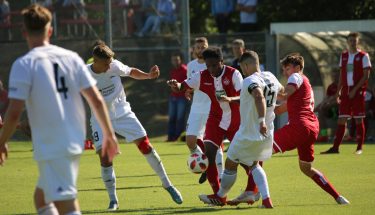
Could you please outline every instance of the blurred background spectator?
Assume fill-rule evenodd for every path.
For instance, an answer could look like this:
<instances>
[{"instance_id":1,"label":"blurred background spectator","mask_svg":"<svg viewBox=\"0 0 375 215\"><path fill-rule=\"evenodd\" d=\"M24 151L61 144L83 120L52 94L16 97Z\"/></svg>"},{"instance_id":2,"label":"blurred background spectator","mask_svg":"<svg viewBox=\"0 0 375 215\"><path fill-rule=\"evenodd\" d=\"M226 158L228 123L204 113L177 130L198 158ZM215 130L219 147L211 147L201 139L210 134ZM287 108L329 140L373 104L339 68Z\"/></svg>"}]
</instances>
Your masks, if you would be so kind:
<instances>
[{"instance_id":1,"label":"blurred background spectator","mask_svg":"<svg viewBox=\"0 0 375 215\"><path fill-rule=\"evenodd\" d=\"M4 88L3 83L0 79L0 116L3 120L9 103L8 94L7 90Z\"/></svg>"},{"instance_id":2,"label":"blurred background spectator","mask_svg":"<svg viewBox=\"0 0 375 215\"><path fill-rule=\"evenodd\" d=\"M158 0L157 4L157 8L152 8L155 10L155 14L153 15L148 16L140 32L137 33L137 36L142 37L147 34L154 35L159 35L160 33L160 28L162 24L171 24L175 23L176 19L175 10L176 8L174 2L171 0Z\"/></svg>"},{"instance_id":3,"label":"blurred background spectator","mask_svg":"<svg viewBox=\"0 0 375 215\"><path fill-rule=\"evenodd\" d=\"M211 0L211 12L215 19L216 25L218 29L219 33L227 33L230 23L230 16L231 14L234 10L234 1L232 0Z\"/></svg>"},{"instance_id":4,"label":"blurred background spectator","mask_svg":"<svg viewBox=\"0 0 375 215\"><path fill-rule=\"evenodd\" d=\"M314 112L317 112L318 114L319 123L320 127L320 131L317 142L325 142L329 141L330 138L328 134L328 120L330 119L334 121L336 121L338 117L338 106L336 98L336 94L338 86L339 75L339 71L335 70L331 72L331 74L333 81L328 87L326 91L326 95L323 99L321 103L320 103L315 107Z\"/></svg>"},{"instance_id":5,"label":"blurred background spectator","mask_svg":"<svg viewBox=\"0 0 375 215\"><path fill-rule=\"evenodd\" d=\"M241 72L242 76L243 76L241 68L240 69L239 58L241 57L245 50L245 45L244 40L240 39L235 39L232 43L232 50L234 58L231 65L234 69L235 68Z\"/></svg>"},{"instance_id":6,"label":"blurred background spectator","mask_svg":"<svg viewBox=\"0 0 375 215\"><path fill-rule=\"evenodd\" d=\"M176 141L183 131L184 131L186 123L185 122L185 117L187 110L187 106L188 102L186 98L184 92L171 92L169 98L168 113L169 117L168 124L168 137L167 141L169 142ZM182 63L182 57L180 53L176 53L171 56L171 62L174 68L170 72L170 79L175 79L179 82L184 81L187 77L187 66Z\"/></svg>"},{"instance_id":7,"label":"blurred background spectator","mask_svg":"<svg viewBox=\"0 0 375 215\"><path fill-rule=\"evenodd\" d=\"M257 19L257 14L256 10L257 4L257 0L237 0L236 10L241 12L240 13L240 27L239 31L242 32L247 32L254 31L258 30Z\"/></svg>"},{"instance_id":8,"label":"blurred background spectator","mask_svg":"<svg viewBox=\"0 0 375 215\"><path fill-rule=\"evenodd\" d=\"M10 14L10 9L9 2L5 0L0 0L0 25L5 25L10 24L10 17L9 12Z\"/></svg>"}]
</instances>

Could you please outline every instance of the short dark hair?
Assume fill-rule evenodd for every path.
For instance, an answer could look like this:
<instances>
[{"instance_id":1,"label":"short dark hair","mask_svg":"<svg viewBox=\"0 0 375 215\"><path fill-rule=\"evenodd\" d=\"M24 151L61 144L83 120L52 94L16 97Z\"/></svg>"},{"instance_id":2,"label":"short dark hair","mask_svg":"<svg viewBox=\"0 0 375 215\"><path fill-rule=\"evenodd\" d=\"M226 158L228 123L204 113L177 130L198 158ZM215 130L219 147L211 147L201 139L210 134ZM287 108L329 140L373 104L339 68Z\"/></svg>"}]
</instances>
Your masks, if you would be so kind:
<instances>
[{"instance_id":1,"label":"short dark hair","mask_svg":"<svg viewBox=\"0 0 375 215\"><path fill-rule=\"evenodd\" d=\"M241 63L247 60L250 60L254 62L258 65L259 65L259 58L258 54L254 51L250 50L246 50L241 56L242 57L240 57L238 62Z\"/></svg>"},{"instance_id":2,"label":"short dark hair","mask_svg":"<svg viewBox=\"0 0 375 215\"><path fill-rule=\"evenodd\" d=\"M300 66L301 70L304 68L304 58L300 55L297 53L292 53L294 54L289 54L282 59L280 61L281 65L284 66L289 65L287 64L292 64L294 66Z\"/></svg>"},{"instance_id":3,"label":"short dark hair","mask_svg":"<svg viewBox=\"0 0 375 215\"><path fill-rule=\"evenodd\" d=\"M359 33L357 32L352 32L347 35L347 41L350 37L359 38Z\"/></svg>"},{"instance_id":4,"label":"short dark hair","mask_svg":"<svg viewBox=\"0 0 375 215\"><path fill-rule=\"evenodd\" d=\"M195 39L195 43L207 43L208 45L208 41L206 37L198 37L196 38Z\"/></svg>"},{"instance_id":5,"label":"short dark hair","mask_svg":"<svg viewBox=\"0 0 375 215\"><path fill-rule=\"evenodd\" d=\"M203 51L202 55L203 55L204 60L211 58L217 59L219 60L223 60L223 57L221 49L218 47L208 47L207 49Z\"/></svg>"},{"instance_id":6,"label":"short dark hair","mask_svg":"<svg viewBox=\"0 0 375 215\"><path fill-rule=\"evenodd\" d=\"M24 27L27 32L32 34L36 34L36 35L45 33L45 29L47 24L51 22L52 18L51 12L46 8L40 5L36 4L33 4L28 7L22 10L21 15L22 13Z\"/></svg>"},{"instance_id":7,"label":"short dark hair","mask_svg":"<svg viewBox=\"0 0 375 215\"><path fill-rule=\"evenodd\" d=\"M115 54L114 53L108 46L101 44L103 45L99 45L95 46L92 52L92 55L101 59L108 59L113 58Z\"/></svg>"},{"instance_id":8,"label":"short dark hair","mask_svg":"<svg viewBox=\"0 0 375 215\"><path fill-rule=\"evenodd\" d=\"M182 60L183 56L181 52L174 52L174 54L173 52L171 56L174 57L180 57Z\"/></svg>"},{"instance_id":9,"label":"short dark hair","mask_svg":"<svg viewBox=\"0 0 375 215\"><path fill-rule=\"evenodd\" d=\"M96 46L101 45L106 45L104 41L100 39L96 39L98 40L95 40L92 46L92 48L93 50Z\"/></svg>"}]
</instances>

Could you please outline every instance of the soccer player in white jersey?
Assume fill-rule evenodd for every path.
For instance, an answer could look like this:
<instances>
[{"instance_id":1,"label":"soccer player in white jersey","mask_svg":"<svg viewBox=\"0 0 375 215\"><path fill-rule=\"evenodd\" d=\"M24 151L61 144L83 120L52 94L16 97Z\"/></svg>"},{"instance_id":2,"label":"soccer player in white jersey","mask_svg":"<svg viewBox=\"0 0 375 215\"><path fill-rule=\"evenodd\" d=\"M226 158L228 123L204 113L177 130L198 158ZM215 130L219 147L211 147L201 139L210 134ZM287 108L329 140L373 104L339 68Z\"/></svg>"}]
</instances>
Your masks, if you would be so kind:
<instances>
[{"instance_id":1,"label":"soccer player in white jersey","mask_svg":"<svg viewBox=\"0 0 375 215\"><path fill-rule=\"evenodd\" d=\"M85 136L85 115L81 94L85 97L95 114L103 131L103 147L102 152L111 161L118 152L117 141L110 122L105 103L95 85L96 81L92 77L83 61L76 53L50 44L49 39L52 34L51 19L51 13L44 7L37 5L33 5L22 11L24 20L24 32L30 51L25 55L17 59L12 66L9 82L9 93L10 103L0 135L0 164L3 165L7 154L7 147L5 143L13 134L25 104L28 114L32 131L32 139L34 150L34 158L37 162L40 176L34 194L34 202L39 215L77 215L81 214L78 202L76 198L77 193L76 182L78 174L79 161L83 148Z\"/></svg>"},{"instance_id":2,"label":"soccer player in white jersey","mask_svg":"<svg viewBox=\"0 0 375 215\"><path fill-rule=\"evenodd\" d=\"M205 130L205 127L210 109L211 102L209 97L199 89L194 89L193 99L187 123L186 134L186 143L192 154L196 151L200 152L205 151L203 142L203 138ZM203 37L195 37L195 42L193 50L196 58L187 64L187 78L190 78L200 72L207 69L205 61L202 54L204 50L208 48L208 42L207 38ZM220 178L223 170L222 164L223 162L223 152L222 147L219 147L218 152L216 155L216 163ZM203 172L199 180L200 185L205 182L207 178L206 176L206 172ZM188 89L187 92L191 92Z\"/></svg>"},{"instance_id":3,"label":"soccer player in white jersey","mask_svg":"<svg viewBox=\"0 0 375 215\"><path fill-rule=\"evenodd\" d=\"M228 193L236 180L237 174L237 168L239 164L243 164L249 166L255 182L259 188L263 201L262 206L266 208L273 208L269 191L266 175L259 162L269 159L272 154L273 132L273 121L275 117L274 110L278 93L283 90L282 86L273 74L269 72L260 72L259 59L257 53L253 51L245 51L240 58L239 62L244 75L249 77L244 79L240 97L240 106L241 122L240 127L233 139L228 151L225 166L225 170L222 177L220 189L216 194L210 195L201 195L200 198L204 203L222 206L226 204L226 198Z\"/></svg>"},{"instance_id":4,"label":"soccer player in white jersey","mask_svg":"<svg viewBox=\"0 0 375 215\"><path fill-rule=\"evenodd\" d=\"M130 104L127 102L125 92L121 81L121 77L129 77L140 80L149 79L154 79L158 78L160 73L159 69L156 65L151 68L148 74L136 68L130 67L117 60L113 59L114 53L110 48L105 45L97 45L93 50L94 63L87 65L92 75L97 81L97 86L105 100L108 108L111 121L116 133L126 138L127 142L134 142L137 146L139 150L145 157L152 168L159 177L162 182L163 187L168 191L172 198L177 204L181 204L183 200L181 194L173 185L169 179L160 158L158 154L149 141L148 137L145 130L131 109ZM119 205L116 190L116 178L113 163L100 153L102 146L103 136L102 131L98 125L96 117L92 114L91 121L92 133L95 146L100 158L102 178L108 192L110 200L108 210L117 210Z\"/></svg>"}]
</instances>

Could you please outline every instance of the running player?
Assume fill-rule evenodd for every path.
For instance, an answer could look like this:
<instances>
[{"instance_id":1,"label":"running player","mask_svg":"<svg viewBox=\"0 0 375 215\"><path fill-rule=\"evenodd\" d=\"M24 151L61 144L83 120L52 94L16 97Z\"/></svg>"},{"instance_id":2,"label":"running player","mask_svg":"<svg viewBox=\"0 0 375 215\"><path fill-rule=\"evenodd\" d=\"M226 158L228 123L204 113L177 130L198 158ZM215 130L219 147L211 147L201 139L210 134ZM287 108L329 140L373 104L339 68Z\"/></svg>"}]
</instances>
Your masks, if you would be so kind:
<instances>
[{"instance_id":1,"label":"running player","mask_svg":"<svg viewBox=\"0 0 375 215\"><path fill-rule=\"evenodd\" d=\"M275 110L278 114L288 111L288 115L289 123L280 129L277 130L274 135L274 144L273 149L274 153L289 151L297 148L299 159L299 165L300 169L305 175L309 177L319 186L333 197L338 204L349 204L349 201L339 194L324 175L312 166L314 159L314 144L319 133L319 123L317 118L313 112L314 106L314 98L312 89L308 78L303 74L304 60L302 56L294 54L286 56L281 62L283 73L287 78L288 80L285 90L284 98L287 102L282 105L277 107Z\"/></svg>"},{"instance_id":2,"label":"running player","mask_svg":"<svg viewBox=\"0 0 375 215\"><path fill-rule=\"evenodd\" d=\"M284 90L282 86L273 74L269 72L261 72L259 65L259 58L256 52L252 51L245 51L239 59L240 66L245 77L240 97L240 104L241 124L239 129L236 133L228 150L224 173L221 182L220 190L216 194L210 195L200 195L200 200L207 204L219 205L221 206L226 204L226 198L228 193L236 180L237 174L237 168L240 163L249 167L252 175L259 189L263 199L262 207L269 208L273 208L270 196L266 175L261 165L259 165L259 161L263 161L270 158L272 154L273 132L273 121L275 117L274 111L277 95Z\"/></svg>"},{"instance_id":3,"label":"running player","mask_svg":"<svg viewBox=\"0 0 375 215\"><path fill-rule=\"evenodd\" d=\"M92 78L83 61L77 53L49 44L52 33L51 21L52 17L48 9L34 4L22 11L24 22L24 32L30 51L25 55L17 59L12 66L9 83L9 93L10 103L0 135L0 165L4 163L7 153L6 140L12 136L25 104L28 114L32 131L32 137L34 158L37 162L40 174L34 195L35 206L39 215L56 215L60 214L75 215L81 214L77 198L77 191L76 184L78 173L80 155L82 154L86 130L84 109L81 94L85 97L96 116L103 132L103 144L102 153L110 162L118 151L117 141L111 125L104 101L95 85L96 81Z\"/></svg>"},{"instance_id":4,"label":"running player","mask_svg":"<svg viewBox=\"0 0 375 215\"><path fill-rule=\"evenodd\" d=\"M130 105L126 100L125 92L120 78L126 76L139 80L150 79L154 79L158 78L160 73L159 69L156 65L151 68L148 74L136 68L129 67L117 60L113 59L114 53L107 45L98 45L93 50L94 63L87 65L92 75L97 81L97 85L108 107L110 118L113 126L116 133L126 138L127 142L134 142L137 146L139 150L145 157L150 166L159 177L162 182L162 186L166 189L176 203L181 204L183 200L181 194L173 185L170 181L158 154L149 141L148 137L145 130L131 109ZM110 200L108 210L117 210L119 207L116 191L116 177L112 162L105 156L101 154L103 136L102 131L98 125L96 117L92 115L91 120L92 134L95 146L100 158L102 178L108 192Z\"/></svg>"},{"instance_id":5,"label":"running player","mask_svg":"<svg viewBox=\"0 0 375 215\"><path fill-rule=\"evenodd\" d=\"M196 152L201 153L204 151L203 137L210 107L210 100L208 96L200 90L196 89L194 91L192 104L187 123L186 140L187 145L192 153ZM194 75L202 71L207 69L205 61L202 54L204 50L208 48L208 40L204 37L195 37L195 42L193 50L196 58L187 64L187 77L190 78ZM220 147L217 154L216 159L216 164L219 172L219 176L221 176L223 169L222 165L223 163L223 152L222 147ZM206 181L206 172L203 172L199 180L200 185ZM191 92L187 89L187 93ZM197 146L198 143L199 149Z\"/></svg>"},{"instance_id":6,"label":"running player","mask_svg":"<svg viewBox=\"0 0 375 215\"><path fill-rule=\"evenodd\" d=\"M196 90L198 89L207 95L211 101L210 110L206 126L204 141L205 154L207 155L209 162L207 173L208 180L215 194L218 191L220 183L219 182L218 171L215 162L217 152L223 141L224 135L231 141L239 126L240 122L239 104L238 102L243 79L240 72L233 68L223 64L223 58L221 50L215 47L211 47L206 49L202 54L208 69L194 75L183 82L179 83L175 80L169 80L167 83L175 90L192 89Z\"/></svg>"}]
</instances>

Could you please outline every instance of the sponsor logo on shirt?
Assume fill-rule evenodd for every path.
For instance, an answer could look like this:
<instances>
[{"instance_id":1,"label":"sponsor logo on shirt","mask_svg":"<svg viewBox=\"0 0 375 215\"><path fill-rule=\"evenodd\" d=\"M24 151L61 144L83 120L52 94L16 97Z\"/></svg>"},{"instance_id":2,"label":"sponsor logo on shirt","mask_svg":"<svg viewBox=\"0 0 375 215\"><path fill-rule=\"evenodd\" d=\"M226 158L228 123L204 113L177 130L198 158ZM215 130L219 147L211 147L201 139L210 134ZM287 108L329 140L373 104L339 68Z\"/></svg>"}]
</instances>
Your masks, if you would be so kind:
<instances>
[{"instance_id":1,"label":"sponsor logo on shirt","mask_svg":"<svg viewBox=\"0 0 375 215\"><path fill-rule=\"evenodd\" d=\"M361 59L358 57L357 56L355 60L358 61Z\"/></svg>"},{"instance_id":2,"label":"sponsor logo on shirt","mask_svg":"<svg viewBox=\"0 0 375 215\"><path fill-rule=\"evenodd\" d=\"M224 85L229 85L230 84L230 80L226 78L223 80Z\"/></svg>"},{"instance_id":3,"label":"sponsor logo on shirt","mask_svg":"<svg viewBox=\"0 0 375 215\"><path fill-rule=\"evenodd\" d=\"M206 82L202 84L206 85L212 85L212 83Z\"/></svg>"}]
</instances>

